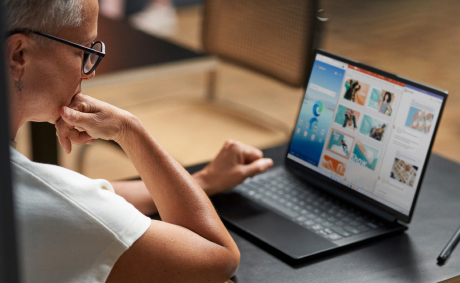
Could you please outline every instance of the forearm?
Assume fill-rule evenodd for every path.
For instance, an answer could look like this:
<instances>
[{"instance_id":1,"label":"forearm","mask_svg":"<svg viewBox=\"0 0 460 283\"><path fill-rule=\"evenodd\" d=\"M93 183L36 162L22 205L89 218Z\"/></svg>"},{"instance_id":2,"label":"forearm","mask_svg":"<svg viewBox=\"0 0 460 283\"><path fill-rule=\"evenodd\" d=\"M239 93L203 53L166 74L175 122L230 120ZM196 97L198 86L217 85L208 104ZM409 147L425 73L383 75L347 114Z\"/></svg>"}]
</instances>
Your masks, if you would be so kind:
<instances>
[{"instance_id":1,"label":"forearm","mask_svg":"<svg viewBox=\"0 0 460 283\"><path fill-rule=\"evenodd\" d=\"M123 148L141 176L142 182L114 183L115 190L137 206L142 212L150 214L156 205L163 221L152 221L150 227L117 261L117 268L112 269L112 273L118 271L117 278L124 274L130 278L136 268L135 276L143 281L151 281L155 276L159 276L156 281L168 274L182 281L189 277L200 279L227 276L234 272L239 262L239 253L238 248L218 217L211 203L204 192L188 173L164 150L146 130L137 118L125 111L103 102L81 94L76 94L70 105L61 107L61 122L56 124L57 133L61 144L67 145L68 153L71 149L70 141L80 143L95 139L114 140ZM151 269L152 264L159 268ZM175 263L178 258L180 264ZM207 275L208 271L213 274Z\"/></svg>"},{"instance_id":2,"label":"forearm","mask_svg":"<svg viewBox=\"0 0 460 283\"><path fill-rule=\"evenodd\" d=\"M163 221L178 225L186 228L213 242L223 246L230 246L235 245L216 213L211 203L204 192L183 167L174 160L155 140L144 128L137 118L129 117L129 124L125 127L121 136L116 140L124 150L136 168L155 203Z\"/></svg>"},{"instance_id":3,"label":"forearm","mask_svg":"<svg viewBox=\"0 0 460 283\"><path fill-rule=\"evenodd\" d=\"M110 181L114 189L115 193L121 196L135 207L142 213L145 215L150 216L158 212L157 208L145 184L142 180L132 180L127 181ZM198 183L208 196L213 196L216 192L208 183L204 169L193 174L192 175L193 179Z\"/></svg>"},{"instance_id":4,"label":"forearm","mask_svg":"<svg viewBox=\"0 0 460 283\"><path fill-rule=\"evenodd\" d=\"M136 180L134 181L112 181L111 183L115 191L115 193L121 196L139 210L142 214L149 216L154 214L158 212L158 211L152 198L143 181L141 180Z\"/></svg>"}]
</instances>

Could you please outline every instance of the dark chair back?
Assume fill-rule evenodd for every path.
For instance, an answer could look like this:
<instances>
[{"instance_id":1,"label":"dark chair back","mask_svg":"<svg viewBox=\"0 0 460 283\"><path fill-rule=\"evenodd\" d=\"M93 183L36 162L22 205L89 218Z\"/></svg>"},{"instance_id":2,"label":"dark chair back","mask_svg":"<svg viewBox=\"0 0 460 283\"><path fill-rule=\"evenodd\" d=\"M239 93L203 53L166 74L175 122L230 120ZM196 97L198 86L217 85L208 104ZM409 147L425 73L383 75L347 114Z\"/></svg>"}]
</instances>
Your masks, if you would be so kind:
<instances>
[{"instance_id":1,"label":"dark chair back","mask_svg":"<svg viewBox=\"0 0 460 283\"><path fill-rule=\"evenodd\" d=\"M207 52L265 74L289 85L297 87L303 86L312 50L318 47L321 25L321 21L317 18L318 6L318 0L206 0L203 21L203 46Z\"/></svg>"}]
</instances>

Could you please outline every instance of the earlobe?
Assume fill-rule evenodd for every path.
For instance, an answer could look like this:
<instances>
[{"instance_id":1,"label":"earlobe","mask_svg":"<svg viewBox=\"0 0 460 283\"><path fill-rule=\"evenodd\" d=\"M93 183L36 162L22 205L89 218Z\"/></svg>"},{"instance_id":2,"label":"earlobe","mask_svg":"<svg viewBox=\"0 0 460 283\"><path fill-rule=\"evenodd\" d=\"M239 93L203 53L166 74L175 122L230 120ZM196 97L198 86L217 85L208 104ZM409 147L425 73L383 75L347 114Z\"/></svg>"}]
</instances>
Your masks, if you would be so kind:
<instances>
[{"instance_id":1,"label":"earlobe","mask_svg":"<svg viewBox=\"0 0 460 283\"><path fill-rule=\"evenodd\" d=\"M14 87L18 89L20 91L22 91L24 87L22 81L22 75L20 75L20 77L18 81L15 81L15 83Z\"/></svg>"}]
</instances>

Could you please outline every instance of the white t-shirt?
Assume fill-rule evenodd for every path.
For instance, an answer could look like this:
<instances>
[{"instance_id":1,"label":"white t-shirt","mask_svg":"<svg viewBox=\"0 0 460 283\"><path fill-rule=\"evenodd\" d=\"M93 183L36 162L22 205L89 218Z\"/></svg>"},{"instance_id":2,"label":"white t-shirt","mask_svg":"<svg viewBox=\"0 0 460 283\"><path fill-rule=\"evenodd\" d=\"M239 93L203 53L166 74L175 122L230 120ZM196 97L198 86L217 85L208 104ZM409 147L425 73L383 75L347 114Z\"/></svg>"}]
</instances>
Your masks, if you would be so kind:
<instances>
[{"instance_id":1,"label":"white t-shirt","mask_svg":"<svg viewBox=\"0 0 460 283\"><path fill-rule=\"evenodd\" d=\"M105 282L115 262L137 239L145 233L151 222L150 218L146 217L123 198L115 194L110 183L104 180L94 180L77 173L58 166L36 163L29 160L11 147L11 162L13 174L14 194L18 233L18 239L21 277L23 282Z\"/></svg>"}]
</instances>

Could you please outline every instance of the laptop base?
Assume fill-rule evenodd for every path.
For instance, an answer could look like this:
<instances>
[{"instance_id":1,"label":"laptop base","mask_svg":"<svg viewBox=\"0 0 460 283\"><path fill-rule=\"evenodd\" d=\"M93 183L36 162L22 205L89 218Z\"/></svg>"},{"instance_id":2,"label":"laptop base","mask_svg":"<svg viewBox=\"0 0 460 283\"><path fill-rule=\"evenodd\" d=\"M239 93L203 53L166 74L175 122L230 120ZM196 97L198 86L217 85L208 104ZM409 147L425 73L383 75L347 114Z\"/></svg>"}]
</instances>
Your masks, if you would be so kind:
<instances>
[{"instance_id":1,"label":"laptop base","mask_svg":"<svg viewBox=\"0 0 460 283\"><path fill-rule=\"evenodd\" d=\"M391 223L372 231L336 241L330 241L275 212L235 191L231 191L211 197L211 199L219 215L225 224L240 234L289 264L296 264L311 259L330 254L351 246L365 242L369 240L374 240L398 233L402 232L408 228L398 223Z\"/></svg>"}]
</instances>

